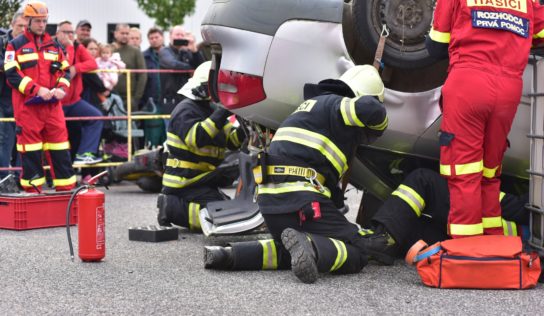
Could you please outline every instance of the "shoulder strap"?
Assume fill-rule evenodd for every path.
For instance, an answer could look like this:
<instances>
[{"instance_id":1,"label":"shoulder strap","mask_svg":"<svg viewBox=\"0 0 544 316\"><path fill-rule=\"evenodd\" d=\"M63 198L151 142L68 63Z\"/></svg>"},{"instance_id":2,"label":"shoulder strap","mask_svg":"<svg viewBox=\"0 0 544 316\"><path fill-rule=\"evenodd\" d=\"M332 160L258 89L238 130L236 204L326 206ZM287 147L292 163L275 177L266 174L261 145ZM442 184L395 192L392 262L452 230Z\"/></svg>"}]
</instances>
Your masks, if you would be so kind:
<instances>
[{"instance_id":1,"label":"shoulder strap","mask_svg":"<svg viewBox=\"0 0 544 316\"><path fill-rule=\"evenodd\" d=\"M409 249L406 255L405 260L408 265L412 265L437 253L442 249L439 241L429 247L427 243L423 240L419 240Z\"/></svg>"}]
</instances>

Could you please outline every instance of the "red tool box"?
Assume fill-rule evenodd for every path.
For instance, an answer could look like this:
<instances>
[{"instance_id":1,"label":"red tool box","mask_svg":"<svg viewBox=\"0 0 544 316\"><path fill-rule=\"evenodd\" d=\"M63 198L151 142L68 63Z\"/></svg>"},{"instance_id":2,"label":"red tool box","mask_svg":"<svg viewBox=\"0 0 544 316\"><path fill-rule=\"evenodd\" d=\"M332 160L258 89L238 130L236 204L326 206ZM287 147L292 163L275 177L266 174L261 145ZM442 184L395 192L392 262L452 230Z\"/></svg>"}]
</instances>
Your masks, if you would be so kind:
<instances>
[{"instance_id":1,"label":"red tool box","mask_svg":"<svg viewBox=\"0 0 544 316\"><path fill-rule=\"evenodd\" d=\"M26 193L20 193L0 194L0 228L16 230L24 230L38 228L66 226L66 209L72 192L55 192L53 193L32 194ZM71 211L70 224L73 225L77 223L77 197L72 206Z\"/></svg>"}]
</instances>

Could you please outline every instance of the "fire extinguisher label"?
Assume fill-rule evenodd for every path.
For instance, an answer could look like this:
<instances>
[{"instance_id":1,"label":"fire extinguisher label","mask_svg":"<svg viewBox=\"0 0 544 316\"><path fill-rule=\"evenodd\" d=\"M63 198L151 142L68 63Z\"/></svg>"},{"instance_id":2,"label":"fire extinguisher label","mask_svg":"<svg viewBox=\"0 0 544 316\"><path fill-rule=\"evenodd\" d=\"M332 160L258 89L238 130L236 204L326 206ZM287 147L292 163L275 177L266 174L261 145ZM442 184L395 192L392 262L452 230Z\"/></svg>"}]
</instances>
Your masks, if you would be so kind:
<instances>
[{"instance_id":1,"label":"fire extinguisher label","mask_svg":"<svg viewBox=\"0 0 544 316\"><path fill-rule=\"evenodd\" d=\"M96 208L96 250L100 250L104 249L105 243L105 214L104 207L103 205Z\"/></svg>"}]
</instances>

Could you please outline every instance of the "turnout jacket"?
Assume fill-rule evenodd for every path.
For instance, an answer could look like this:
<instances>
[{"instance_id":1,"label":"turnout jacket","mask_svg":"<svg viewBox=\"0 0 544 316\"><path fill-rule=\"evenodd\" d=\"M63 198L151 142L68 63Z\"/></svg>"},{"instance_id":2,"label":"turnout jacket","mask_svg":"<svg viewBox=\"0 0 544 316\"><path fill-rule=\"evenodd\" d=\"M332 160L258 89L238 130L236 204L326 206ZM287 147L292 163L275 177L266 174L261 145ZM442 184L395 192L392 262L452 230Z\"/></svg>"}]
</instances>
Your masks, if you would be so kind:
<instances>
[{"instance_id":1,"label":"turnout jacket","mask_svg":"<svg viewBox=\"0 0 544 316\"><path fill-rule=\"evenodd\" d=\"M530 47L533 39L538 40L544 38L544 9L537 0L437 0L433 23L429 36L434 42L449 45L450 68L458 66L478 68L495 73L502 73L515 76L521 76L526 65Z\"/></svg>"},{"instance_id":2,"label":"turnout jacket","mask_svg":"<svg viewBox=\"0 0 544 316\"><path fill-rule=\"evenodd\" d=\"M163 176L163 187L170 189L184 189L204 184L214 185L209 176L224 159L226 148L233 149L239 148L244 136L243 132L237 128L233 128L232 123L228 122L227 118L230 113L223 109L213 110L208 101L196 101L189 99L185 99L176 106L172 113L167 132L167 144L169 152L169 158L167 159L165 172Z\"/></svg>"},{"instance_id":3,"label":"turnout jacket","mask_svg":"<svg viewBox=\"0 0 544 316\"><path fill-rule=\"evenodd\" d=\"M349 98L330 93L321 95L308 99L297 108L281 125L272 140L267 158L267 165L277 166L276 171L285 166L297 166L307 168L321 175L321 183L316 183L317 178L311 181L307 174L303 176L287 175L275 175L273 169L267 168L272 174L267 175L264 183L259 184L258 193L258 203L263 214L277 214L295 212L314 201L321 202L329 201L334 194L342 194L338 187L338 182L341 176L347 171L352 152L361 140L360 133L370 134L376 137L381 136L387 126L388 121L384 106L372 96L363 96L359 98Z\"/></svg>"},{"instance_id":4,"label":"turnout jacket","mask_svg":"<svg viewBox=\"0 0 544 316\"><path fill-rule=\"evenodd\" d=\"M12 100L15 107L22 105L29 99L36 96L40 87L45 87L49 89L56 88L62 88L67 91L70 85L69 74L64 71L69 65L62 50L61 46L57 43L46 33L41 36L37 36L26 29L25 33L19 36L8 43L4 59L4 70L8 84L14 89ZM59 63L60 69L53 74L51 72L51 65L54 63Z\"/></svg>"}]
</instances>

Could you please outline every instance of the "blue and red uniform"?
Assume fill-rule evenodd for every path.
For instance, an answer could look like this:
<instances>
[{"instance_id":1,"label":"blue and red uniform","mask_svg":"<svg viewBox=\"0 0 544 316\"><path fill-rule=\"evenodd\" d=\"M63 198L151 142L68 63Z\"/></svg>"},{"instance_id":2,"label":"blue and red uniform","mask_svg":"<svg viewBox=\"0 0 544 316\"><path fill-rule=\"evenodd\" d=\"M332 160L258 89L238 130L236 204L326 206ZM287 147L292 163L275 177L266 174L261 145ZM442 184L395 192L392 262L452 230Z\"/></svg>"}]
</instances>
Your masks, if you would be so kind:
<instances>
[{"instance_id":1,"label":"blue and red uniform","mask_svg":"<svg viewBox=\"0 0 544 316\"><path fill-rule=\"evenodd\" d=\"M507 138L521 97L523 72L526 66L532 41L544 37L544 12L538 1L526 0L437 0L433 24L429 37L433 42L447 45L449 58L449 74L442 91L442 105L443 113L440 140L441 151L440 160L440 173L448 179L451 207L448 222L448 232L453 237L503 233L499 195L501 164L507 145Z\"/></svg>"},{"instance_id":2,"label":"blue and red uniform","mask_svg":"<svg viewBox=\"0 0 544 316\"><path fill-rule=\"evenodd\" d=\"M42 156L44 151L49 162L54 185L57 190L70 190L75 186L76 180L71 164L68 139L62 107L60 101L37 104L25 104L39 93L40 86L50 89L61 88L67 91L70 85L68 75L64 71L68 64L61 48L48 34L38 36L27 30L24 34L12 40L7 46L4 61L4 69L8 83L12 88L13 93L12 97L17 133L17 149L22 158L22 172L20 182L25 190L32 191L34 186L39 187L45 183L45 179L42 164Z\"/></svg>"}]
</instances>

